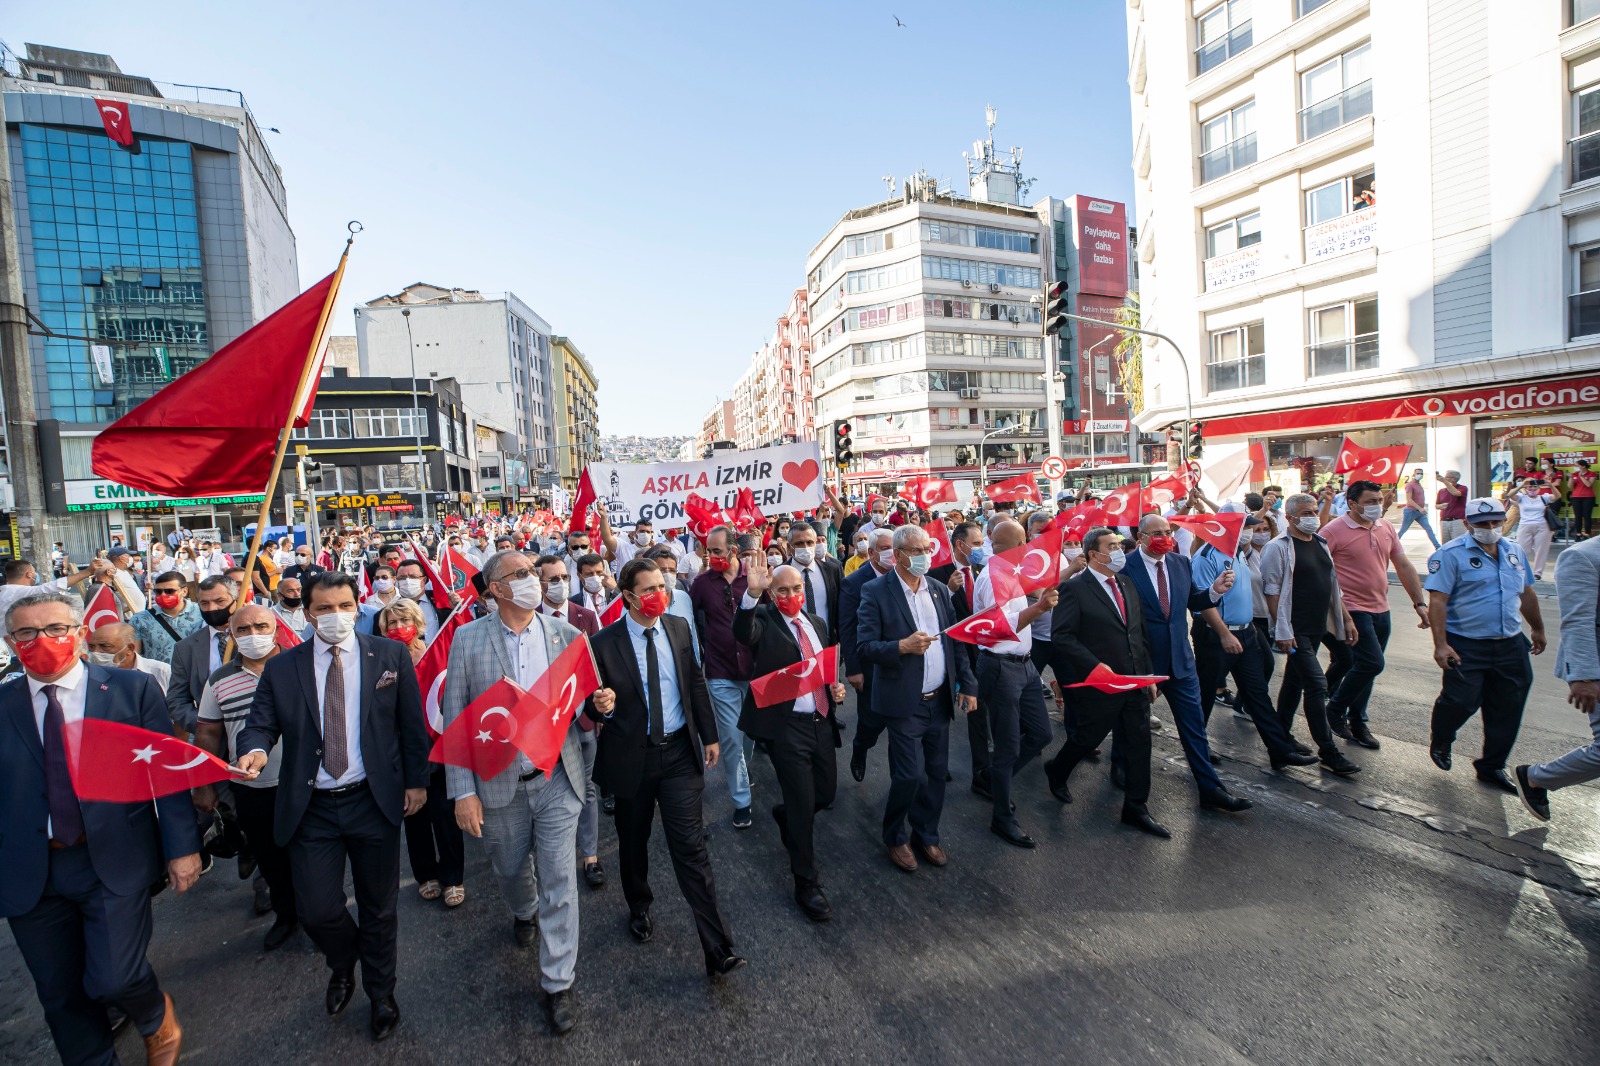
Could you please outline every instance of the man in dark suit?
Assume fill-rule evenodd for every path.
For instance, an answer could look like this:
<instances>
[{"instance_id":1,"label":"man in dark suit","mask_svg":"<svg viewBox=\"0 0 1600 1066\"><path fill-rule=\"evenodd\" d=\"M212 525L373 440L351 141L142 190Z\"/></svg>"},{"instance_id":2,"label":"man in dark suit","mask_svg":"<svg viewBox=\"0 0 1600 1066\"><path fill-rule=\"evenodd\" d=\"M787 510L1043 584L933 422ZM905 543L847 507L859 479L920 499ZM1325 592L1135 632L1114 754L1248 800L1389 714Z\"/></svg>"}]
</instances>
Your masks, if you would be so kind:
<instances>
[{"instance_id":1,"label":"man in dark suit","mask_svg":"<svg viewBox=\"0 0 1600 1066\"><path fill-rule=\"evenodd\" d=\"M822 922L832 918L832 908L821 887L813 846L814 814L834 801L837 779L835 749L840 746L835 713L844 695L842 682L761 708L748 693L740 719L740 731L766 743L783 798L771 810L790 858L797 904L812 921ZM769 571L765 563L753 563L747 575L748 586L734 620L734 637L753 651L754 677L761 677L815 657L825 649L827 626L822 616L808 612L801 570L789 564ZM770 592L771 603L759 603L762 592Z\"/></svg>"},{"instance_id":2,"label":"man in dark suit","mask_svg":"<svg viewBox=\"0 0 1600 1066\"><path fill-rule=\"evenodd\" d=\"M196 728L198 704L208 678L224 663L222 656L229 638L228 624L240 589L237 583L220 575L203 578L198 587L197 602L205 625L182 639L174 647L171 663L171 677L165 697L170 714L171 725L190 735Z\"/></svg>"},{"instance_id":3,"label":"man in dark suit","mask_svg":"<svg viewBox=\"0 0 1600 1066\"><path fill-rule=\"evenodd\" d=\"M623 565L617 581L627 607L623 619L600 630L591 644L603 688L589 699L584 713L605 726L599 734L594 776L599 787L614 796L620 875L629 913L628 932L642 944L654 935L649 911L654 898L648 882L648 842L657 806L678 882L694 915L709 977L723 976L746 964L733 950L733 935L718 903L703 831L703 768L717 764L716 721L701 669L695 660L688 622L666 613L670 598L659 566L653 560L634 558Z\"/></svg>"},{"instance_id":4,"label":"man in dark suit","mask_svg":"<svg viewBox=\"0 0 1600 1066\"><path fill-rule=\"evenodd\" d=\"M419 811L427 800L429 744L419 686L409 653L398 642L357 633L359 591L354 579L340 571L322 574L310 585L308 611L316 630L315 638L271 659L262 674L246 724L236 739L237 766L253 774L266 765L268 751L281 740L281 767L275 814L277 843L288 848L300 920L332 970L325 1003L330 1016L343 1012L353 994L355 963L362 962L362 983L371 1003L371 1030L378 1041L391 1035L400 1018L394 997L400 843L403 817ZM349 917L343 886L347 861L352 875L360 923Z\"/></svg>"},{"instance_id":5,"label":"man in dark suit","mask_svg":"<svg viewBox=\"0 0 1600 1066\"><path fill-rule=\"evenodd\" d=\"M1198 787L1201 807L1238 814L1253 804L1228 792L1213 766L1201 703L1198 670L1189 637L1189 612L1212 609L1233 584L1233 570L1224 570L1209 588L1194 587L1190 560L1177 551L1168 520L1158 514L1147 514L1138 524L1139 550L1128 560L1127 575L1140 595L1153 673L1169 677L1160 687L1172 712L1187 760ZM1112 760L1117 761L1119 754L1114 743Z\"/></svg>"},{"instance_id":6,"label":"man in dark suit","mask_svg":"<svg viewBox=\"0 0 1600 1066\"><path fill-rule=\"evenodd\" d=\"M859 609L863 590L869 582L892 572L894 568L893 528L883 525L874 525L868 534L869 544L867 563L859 567L840 584L839 640L841 665L846 675L846 680L856 691L857 725L852 744L850 771L856 782L864 781L867 753L876 743L886 724L872 712L871 676L858 653Z\"/></svg>"},{"instance_id":7,"label":"man in dark suit","mask_svg":"<svg viewBox=\"0 0 1600 1066\"><path fill-rule=\"evenodd\" d=\"M883 840L893 865L906 872L915 872L918 865L913 847L933 866L944 866L949 859L939 843L939 825L947 776L949 723L958 705L964 714L975 708L977 684L961 644L943 633L957 621L948 587L926 579L933 550L931 539L919 526L908 524L896 528L892 536L895 570L867 584L862 592L857 631L859 659L871 668L872 711L888 728L891 783L883 824Z\"/></svg>"},{"instance_id":8,"label":"man in dark suit","mask_svg":"<svg viewBox=\"0 0 1600 1066\"><path fill-rule=\"evenodd\" d=\"M575 627L586 636L593 637L600 629L598 617L595 613L570 600L569 591L571 586L567 561L559 555L545 555L538 558L535 565L543 585L543 597L537 612L557 618Z\"/></svg>"},{"instance_id":9,"label":"man in dark suit","mask_svg":"<svg viewBox=\"0 0 1600 1066\"><path fill-rule=\"evenodd\" d=\"M975 580L984 570L984 529L975 522L965 521L956 525L950 535L953 561L929 570L930 579L947 585L951 591L957 619L964 620L972 615L971 594ZM977 708L966 715L972 770L971 790L982 798L993 800L990 784L990 734L988 713L981 698ZM975 675L977 669L978 645L963 644Z\"/></svg>"},{"instance_id":10,"label":"man in dark suit","mask_svg":"<svg viewBox=\"0 0 1600 1066\"><path fill-rule=\"evenodd\" d=\"M152 926L150 888L161 880L184 893L200 875L199 836L189 796L183 791L146 804L80 802L74 794L62 732L67 722L88 718L117 721L167 735L172 730L159 687L148 674L82 663L83 601L71 592L48 590L18 599L5 613L7 642L25 670L0 688L0 907L33 979L58 1052L64 1064L116 1062L106 1007L117 1006L144 1036L148 1063L176 1063L183 1037L170 998L161 989L146 957Z\"/></svg>"},{"instance_id":11,"label":"man in dark suit","mask_svg":"<svg viewBox=\"0 0 1600 1066\"><path fill-rule=\"evenodd\" d=\"M800 572L807 613L822 617L827 625L826 631L819 634L825 641L832 643L838 639L840 588L844 576L841 564L818 551L819 537L808 523L796 522L789 529L790 563Z\"/></svg>"},{"instance_id":12,"label":"man in dark suit","mask_svg":"<svg viewBox=\"0 0 1600 1066\"><path fill-rule=\"evenodd\" d=\"M1152 671L1142 604L1133 583L1122 571L1126 561L1116 533L1106 527L1091 529L1082 540L1087 567L1059 586L1059 599L1051 622L1052 660L1063 686L1083 681L1098 664L1122 675L1150 675ZM1126 762L1122 822L1162 838L1171 834L1154 820L1147 809L1151 777L1150 705L1157 690L1148 687L1120 693L1102 693L1093 688L1075 689L1075 718L1064 746L1044 766L1051 793L1064 804L1073 800L1066 781L1075 766L1093 753L1109 731L1119 736Z\"/></svg>"}]
</instances>

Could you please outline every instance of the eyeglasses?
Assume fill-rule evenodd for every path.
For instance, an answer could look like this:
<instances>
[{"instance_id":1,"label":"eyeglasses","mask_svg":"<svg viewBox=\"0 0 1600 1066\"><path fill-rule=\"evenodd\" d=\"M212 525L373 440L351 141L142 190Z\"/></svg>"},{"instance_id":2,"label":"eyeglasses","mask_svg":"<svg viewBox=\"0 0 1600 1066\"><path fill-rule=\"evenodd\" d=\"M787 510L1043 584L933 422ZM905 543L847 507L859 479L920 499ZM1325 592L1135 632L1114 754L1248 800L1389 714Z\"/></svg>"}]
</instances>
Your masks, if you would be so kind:
<instances>
[{"instance_id":1,"label":"eyeglasses","mask_svg":"<svg viewBox=\"0 0 1600 1066\"><path fill-rule=\"evenodd\" d=\"M28 643L42 636L46 636L53 639L60 639L73 633L79 626L72 624L58 623L41 628L25 627L10 631L10 636L18 643Z\"/></svg>"},{"instance_id":2,"label":"eyeglasses","mask_svg":"<svg viewBox=\"0 0 1600 1066\"><path fill-rule=\"evenodd\" d=\"M508 584L513 581L526 579L535 575L533 570L528 568L523 568L515 571L505 572L496 578L497 582Z\"/></svg>"}]
</instances>

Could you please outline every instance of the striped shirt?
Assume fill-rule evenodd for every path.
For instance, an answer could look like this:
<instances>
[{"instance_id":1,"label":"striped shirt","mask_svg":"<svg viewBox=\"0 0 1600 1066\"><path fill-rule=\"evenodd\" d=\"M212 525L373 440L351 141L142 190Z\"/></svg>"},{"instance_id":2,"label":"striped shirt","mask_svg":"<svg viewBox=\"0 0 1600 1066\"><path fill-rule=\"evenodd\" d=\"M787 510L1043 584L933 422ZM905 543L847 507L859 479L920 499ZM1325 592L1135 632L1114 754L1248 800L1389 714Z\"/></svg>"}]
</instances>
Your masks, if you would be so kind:
<instances>
[{"instance_id":1,"label":"striped shirt","mask_svg":"<svg viewBox=\"0 0 1600 1066\"><path fill-rule=\"evenodd\" d=\"M259 680L258 676L245 669L241 658L236 657L212 673L205 686L198 707L198 718L202 721L222 721L226 733L229 762L237 759L236 736L245 725ZM273 746L266 765L255 780L233 779L229 783L236 787L269 788L277 786L281 760L281 741Z\"/></svg>"}]
</instances>

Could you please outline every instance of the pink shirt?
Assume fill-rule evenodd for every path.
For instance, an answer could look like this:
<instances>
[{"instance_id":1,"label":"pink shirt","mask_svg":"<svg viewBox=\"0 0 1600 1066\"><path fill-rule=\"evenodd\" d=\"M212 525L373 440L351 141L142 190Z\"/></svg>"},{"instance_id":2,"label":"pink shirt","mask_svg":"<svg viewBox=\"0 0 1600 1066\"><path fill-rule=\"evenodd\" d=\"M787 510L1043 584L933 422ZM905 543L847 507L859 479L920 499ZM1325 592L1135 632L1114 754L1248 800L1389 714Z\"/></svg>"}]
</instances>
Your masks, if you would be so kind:
<instances>
[{"instance_id":1,"label":"pink shirt","mask_svg":"<svg viewBox=\"0 0 1600 1066\"><path fill-rule=\"evenodd\" d=\"M1386 520L1380 519L1368 529L1346 515L1329 522L1320 532L1327 542L1346 609L1371 613L1387 613L1390 609L1388 597L1388 571L1391 560L1398 562L1406 559L1394 527Z\"/></svg>"}]
</instances>

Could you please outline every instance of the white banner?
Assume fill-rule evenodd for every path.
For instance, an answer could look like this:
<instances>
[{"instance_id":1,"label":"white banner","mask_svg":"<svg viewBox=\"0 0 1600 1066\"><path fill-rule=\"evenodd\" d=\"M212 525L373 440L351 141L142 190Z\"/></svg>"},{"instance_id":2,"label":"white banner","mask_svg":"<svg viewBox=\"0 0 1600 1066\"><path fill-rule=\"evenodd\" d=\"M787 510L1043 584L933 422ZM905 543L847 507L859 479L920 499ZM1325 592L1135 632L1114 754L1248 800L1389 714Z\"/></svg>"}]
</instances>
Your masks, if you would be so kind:
<instances>
[{"instance_id":1,"label":"white banner","mask_svg":"<svg viewBox=\"0 0 1600 1066\"><path fill-rule=\"evenodd\" d=\"M1257 277L1262 257L1262 245L1257 243L1234 251L1207 259L1204 263L1205 285L1207 291L1213 291L1250 281Z\"/></svg>"},{"instance_id":2,"label":"white banner","mask_svg":"<svg viewBox=\"0 0 1600 1066\"><path fill-rule=\"evenodd\" d=\"M819 445L815 440L748 451L718 451L706 460L641 464L592 463L586 468L599 505L605 507L612 529L630 529L640 520L651 521L657 529L686 526L683 501L691 493L731 509L740 488L751 488L756 506L767 515L811 509L823 500L823 472Z\"/></svg>"},{"instance_id":3,"label":"white banner","mask_svg":"<svg viewBox=\"0 0 1600 1066\"><path fill-rule=\"evenodd\" d=\"M111 347L104 345L91 345L91 354L99 382L103 385L114 385L114 374Z\"/></svg>"},{"instance_id":4,"label":"white banner","mask_svg":"<svg viewBox=\"0 0 1600 1066\"><path fill-rule=\"evenodd\" d=\"M1358 250L1374 245L1376 236L1376 207L1370 207L1340 216L1305 229L1305 258L1308 263Z\"/></svg>"}]
</instances>

